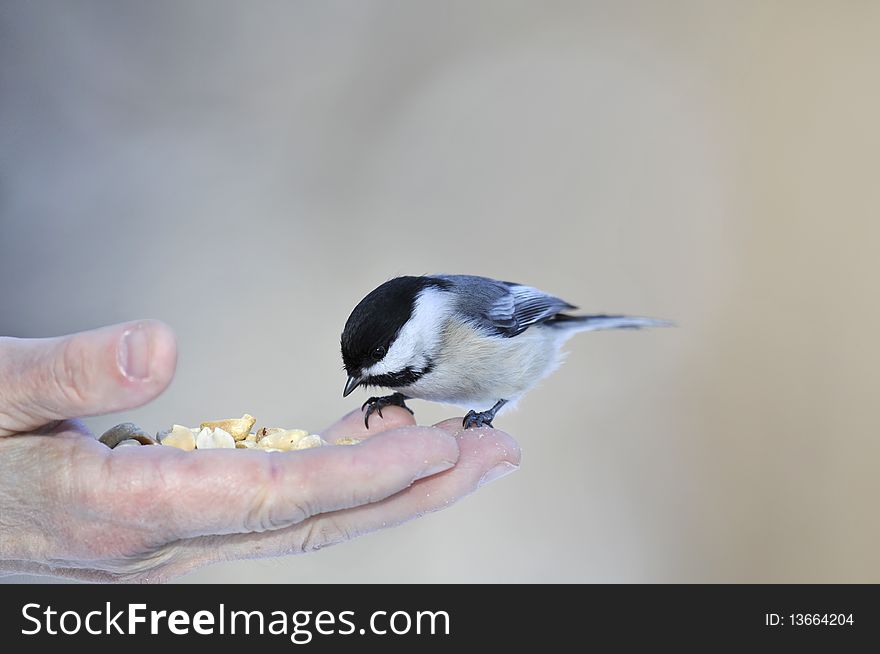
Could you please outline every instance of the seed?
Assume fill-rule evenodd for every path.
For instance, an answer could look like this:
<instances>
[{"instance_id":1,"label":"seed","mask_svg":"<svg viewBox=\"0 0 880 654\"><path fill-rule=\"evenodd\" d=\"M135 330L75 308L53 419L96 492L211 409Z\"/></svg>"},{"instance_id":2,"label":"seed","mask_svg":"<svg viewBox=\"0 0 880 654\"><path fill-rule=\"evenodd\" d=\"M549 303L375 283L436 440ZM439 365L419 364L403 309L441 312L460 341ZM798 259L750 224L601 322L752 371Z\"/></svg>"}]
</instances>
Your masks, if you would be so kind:
<instances>
[{"instance_id":1,"label":"seed","mask_svg":"<svg viewBox=\"0 0 880 654\"><path fill-rule=\"evenodd\" d=\"M122 441L132 439L137 441L141 444L148 445L153 445L157 442L149 435L134 423L129 422L116 425L105 432L98 440L111 448L118 446Z\"/></svg>"},{"instance_id":2,"label":"seed","mask_svg":"<svg viewBox=\"0 0 880 654\"><path fill-rule=\"evenodd\" d=\"M247 413L240 418L201 422L197 429L174 423L170 428L157 433L155 440L133 423L123 423L112 428L103 434L99 440L109 447L130 446L137 444L159 444L187 451L198 449L259 449L269 452L290 451L330 445L319 434L311 434L306 430L275 427L264 427L252 432L256 419ZM338 445L353 445L360 443L362 439L343 437L334 442Z\"/></svg>"}]
</instances>

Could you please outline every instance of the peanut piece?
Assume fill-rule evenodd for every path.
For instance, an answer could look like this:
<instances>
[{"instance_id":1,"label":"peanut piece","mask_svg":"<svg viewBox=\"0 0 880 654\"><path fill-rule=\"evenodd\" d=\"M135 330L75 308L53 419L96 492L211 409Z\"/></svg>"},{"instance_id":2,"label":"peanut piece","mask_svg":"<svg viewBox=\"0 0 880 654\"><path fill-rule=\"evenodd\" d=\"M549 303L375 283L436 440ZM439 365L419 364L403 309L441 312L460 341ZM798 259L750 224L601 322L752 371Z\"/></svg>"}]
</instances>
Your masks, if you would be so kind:
<instances>
[{"instance_id":1,"label":"peanut piece","mask_svg":"<svg viewBox=\"0 0 880 654\"><path fill-rule=\"evenodd\" d=\"M264 449L269 448L284 450L290 450L295 448L301 439L308 437L308 432L304 430L292 429L294 430L281 430L275 431L264 436L257 441L257 446Z\"/></svg>"},{"instance_id":2,"label":"peanut piece","mask_svg":"<svg viewBox=\"0 0 880 654\"><path fill-rule=\"evenodd\" d=\"M196 439L196 445L197 449L202 449L235 448L235 441L231 435L222 428L206 428L201 429Z\"/></svg>"},{"instance_id":3,"label":"peanut piece","mask_svg":"<svg viewBox=\"0 0 880 654\"><path fill-rule=\"evenodd\" d=\"M295 448L297 450L308 449L314 447L324 446L326 443L321 437L320 435L312 434L302 438L296 443Z\"/></svg>"},{"instance_id":4,"label":"peanut piece","mask_svg":"<svg viewBox=\"0 0 880 654\"><path fill-rule=\"evenodd\" d=\"M228 419L213 421L205 421L200 424L200 428L220 428L231 435L235 441L244 440L250 432L256 422L255 418L248 414L244 414L241 418L235 419Z\"/></svg>"},{"instance_id":5,"label":"peanut piece","mask_svg":"<svg viewBox=\"0 0 880 654\"><path fill-rule=\"evenodd\" d=\"M190 428L176 424L175 423L170 429L157 435L159 440L160 444L177 448L186 451L191 451L195 449L196 445L196 436Z\"/></svg>"}]
</instances>

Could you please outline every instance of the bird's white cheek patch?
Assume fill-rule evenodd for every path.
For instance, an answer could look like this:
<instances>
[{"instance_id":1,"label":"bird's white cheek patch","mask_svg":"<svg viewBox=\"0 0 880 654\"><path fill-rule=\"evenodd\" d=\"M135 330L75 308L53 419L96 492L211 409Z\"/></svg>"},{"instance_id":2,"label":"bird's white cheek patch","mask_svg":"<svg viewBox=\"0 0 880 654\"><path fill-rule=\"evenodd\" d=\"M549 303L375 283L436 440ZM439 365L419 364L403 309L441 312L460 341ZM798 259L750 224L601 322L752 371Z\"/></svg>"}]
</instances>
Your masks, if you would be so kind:
<instances>
[{"instance_id":1,"label":"bird's white cheek patch","mask_svg":"<svg viewBox=\"0 0 880 654\"><path fill-rule=\"evenodd\" d=\"M440 337L441 328L450 312L449 299L447 292L429 288L423 291L416 301L412 317L402 328L383 359L363 372L368 376L376 376L400 372L408 368L419 370L424 367L428 359L428 354L434 350Z\"/></svg>"}]
</instances>

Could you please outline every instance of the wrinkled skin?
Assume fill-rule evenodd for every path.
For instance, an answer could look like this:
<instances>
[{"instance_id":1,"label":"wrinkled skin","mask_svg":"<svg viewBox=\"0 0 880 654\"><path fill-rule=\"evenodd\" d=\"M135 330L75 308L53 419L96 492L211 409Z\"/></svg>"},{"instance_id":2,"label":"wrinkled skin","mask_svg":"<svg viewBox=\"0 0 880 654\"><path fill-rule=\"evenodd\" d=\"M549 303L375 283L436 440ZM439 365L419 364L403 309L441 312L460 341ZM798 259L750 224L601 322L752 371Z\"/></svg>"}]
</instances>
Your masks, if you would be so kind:
<instances>
[{"instance_id":1,"label":"wrinkled skin","mask_svg":"<svg viewBox=\"0 0 880 654\"><path fill-rule=\"evenodd\" d=\"M240 450L182 451L161 445L107 449L74 418L131 409L151 401L171 383L176 361L176 343L170 328L156 321L139 321L53 339L0 339L0 573L32 573L94 581L164 581L213 562L301 553L337 543L445 508L485 483L515 470L521 461L518 446L508 435L493 429L462 430L460 417L429 427L416 426L409 412L394 406L371 418L369 431L364 428L362 411L354 410L321 433L328 442L344 436L365 439L359 444L281 453Z\"/></svg>"}]
</instances>

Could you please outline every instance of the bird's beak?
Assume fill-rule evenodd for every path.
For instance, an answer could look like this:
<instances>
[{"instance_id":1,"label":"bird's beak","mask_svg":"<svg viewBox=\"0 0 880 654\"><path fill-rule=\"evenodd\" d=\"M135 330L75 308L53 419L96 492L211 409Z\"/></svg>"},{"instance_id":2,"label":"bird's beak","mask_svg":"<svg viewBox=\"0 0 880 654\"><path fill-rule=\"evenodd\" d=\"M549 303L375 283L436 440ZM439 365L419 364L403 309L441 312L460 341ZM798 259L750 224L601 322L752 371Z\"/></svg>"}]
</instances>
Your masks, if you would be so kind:
<instances>
[{"instance_id":1,"label":"bird's beak","mask_svg":"<svg viewBox=\"0 0 880 654\"><path fill-rule=\"evenodd\" d=\"M343 391L343 397L346 397L359 386L362 382L364 378L351 375L348 378Z\"/></svg>"}]
</instances>

